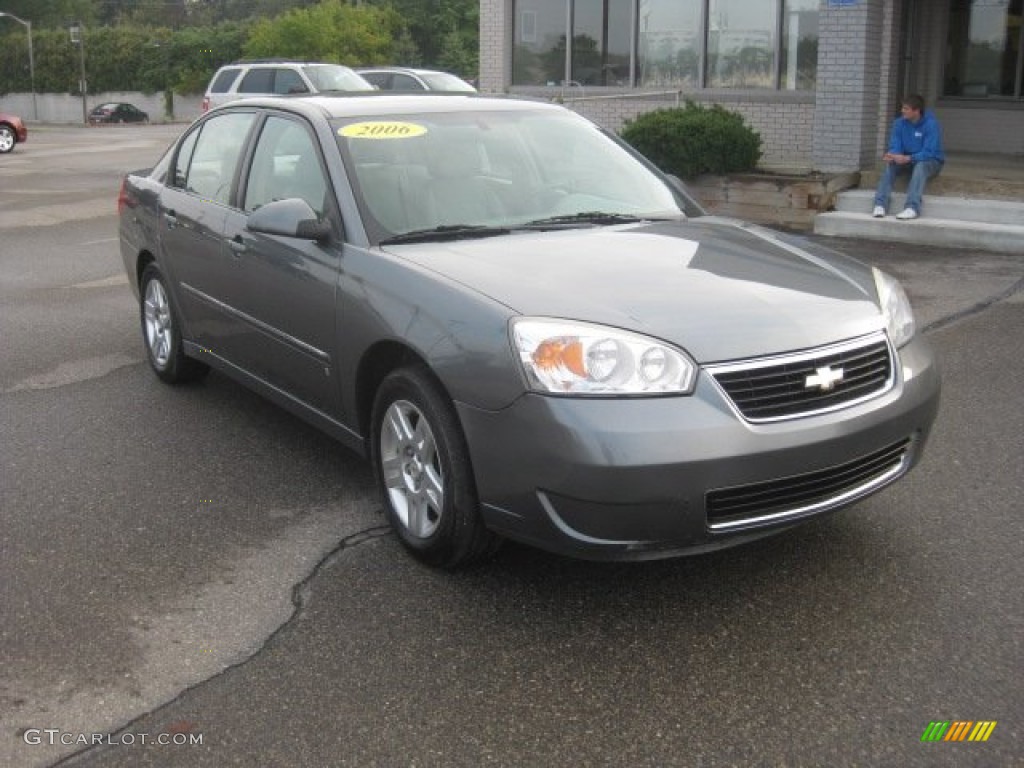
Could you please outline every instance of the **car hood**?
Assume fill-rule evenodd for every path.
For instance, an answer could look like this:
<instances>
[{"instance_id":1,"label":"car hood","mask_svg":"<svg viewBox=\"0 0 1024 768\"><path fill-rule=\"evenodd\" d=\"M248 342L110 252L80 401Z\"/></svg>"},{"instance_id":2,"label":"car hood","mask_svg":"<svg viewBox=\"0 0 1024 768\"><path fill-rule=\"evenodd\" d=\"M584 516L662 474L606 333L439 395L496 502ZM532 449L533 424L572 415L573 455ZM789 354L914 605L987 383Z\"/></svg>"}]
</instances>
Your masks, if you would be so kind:
<instances>
[{"instance_id":1,"label":"car hood","mask_svg":"<svg viewBox=\"0 0 1024 768\"><path fill-rule=\"evenodd\" d=\"M663 339L687 350L698 362L707 363L814 347L866 334L884 327L869 268L852 260L758 227L727 219L706 216L696 220L514 234L507 236L439 243L387 246L386 251L440 274L509 307L515 314L575 319L624 328Z\"/></svg>"}]
</instances>

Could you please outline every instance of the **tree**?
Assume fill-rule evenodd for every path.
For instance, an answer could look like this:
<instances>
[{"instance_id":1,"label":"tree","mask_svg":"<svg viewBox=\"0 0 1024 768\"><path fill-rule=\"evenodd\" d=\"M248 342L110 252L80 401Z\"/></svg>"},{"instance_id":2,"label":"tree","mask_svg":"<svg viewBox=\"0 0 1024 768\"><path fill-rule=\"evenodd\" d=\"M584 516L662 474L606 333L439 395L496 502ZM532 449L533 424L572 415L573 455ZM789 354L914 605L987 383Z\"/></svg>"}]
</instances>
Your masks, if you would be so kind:
<instances>
[{"instance_id":1,"label":"tree","mask_svg":"<svg viewBox=\"0 0 1024 768\"><path fill-rule=\"evenodd\" d=\"M3 0L0 10L12 14L32 23L34 29L57 28L66 28L68 20L77 20L90 27L100 22L98 8L100 4L94 0Z\"/></svg>"},{"instance_id":2,"label":"tree","mask_svg":"<svg viewBox=\"0 0 1024 768\"><path fill-rule=\"evenodd\" d=\"M344 4L339 0L324 0L317 5L290 11L274 19L264 19L254 24L244 50L246 57L291 57L301 59L326 61L352 65L383 61L390 58L393 40L399 37L402 27L402 19L392 9L367 6L357 7Z\"/></svg>"}]
</instances>

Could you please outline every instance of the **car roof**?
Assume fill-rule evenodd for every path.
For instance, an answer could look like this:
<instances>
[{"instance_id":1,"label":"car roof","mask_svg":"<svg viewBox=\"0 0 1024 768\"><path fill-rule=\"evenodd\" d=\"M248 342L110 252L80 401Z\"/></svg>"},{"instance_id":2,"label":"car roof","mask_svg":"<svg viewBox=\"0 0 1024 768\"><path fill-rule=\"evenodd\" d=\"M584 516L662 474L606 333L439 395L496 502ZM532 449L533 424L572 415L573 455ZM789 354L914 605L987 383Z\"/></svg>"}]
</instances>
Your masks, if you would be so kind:
<instances>
[{"instance_id":1,"label":"car roof","mask_svg":"<svg viewBox=\"0 0 1024 768\"><path fill-rule=\"evenodd\" d=\"M264 58L260 59L242 59L222 66L221 69L234 67L253 66L271 66L280 65L303 66L335 66L347 69L353 69L347 65L319 60L291 59L280 58Z\"/></svg>"},{"instance_id":2,"label":"car roof","mask_svg":"<svg viewBox=\"0 0 1024 768\"><path fill-rule=\"evenodd\" d=\"M481 111L504 111L508 112L546 110L554 112L565 111L563 107L545 101L498 97L486 97L473 94L428 92L411 94L381 91L338 94L317 94L288 97L268 97L252 98L230 102L210 112L220 112L226 109L241 109L260 106L315 111L329 119L368 116Z\"/></svg>"},{"instance_id":3,"label":"car roof","mask_svg":"<svg viewBox=\"0 0 1024 768\"><path fill-rule=\"evenodd\" d=\"M386 65L378 66L355 67L357 72L390 72L420 74L451 74L442 70Z\"/></svg>"}]
</instances>

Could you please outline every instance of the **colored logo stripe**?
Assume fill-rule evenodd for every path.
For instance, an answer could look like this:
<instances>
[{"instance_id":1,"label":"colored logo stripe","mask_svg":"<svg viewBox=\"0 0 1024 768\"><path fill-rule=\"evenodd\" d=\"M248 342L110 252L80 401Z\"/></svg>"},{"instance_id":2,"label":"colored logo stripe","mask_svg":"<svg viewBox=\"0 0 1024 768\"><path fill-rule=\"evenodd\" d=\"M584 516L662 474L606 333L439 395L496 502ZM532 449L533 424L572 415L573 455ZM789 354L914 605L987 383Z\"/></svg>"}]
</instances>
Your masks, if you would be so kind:
<instances>
[{"instance_id":1,"label":"colored logo stripe","mask_svg":"<svg viewBox=\"0 0 1024 768\"><path fill-rule=\"evenodd\" d=\"M955 721L945 736L944 741L963 741L966 737L973 722L971 721Z\"/></svg>"},{"instance_id":2,"label":"colored logo stripe","mask_svg":"<svg viewBox=\"0 0 1024 768\"><path fill-rule=\"evenodd\" d=\"M988 740L998 721L931 721L921 736L921 742L935 742L940 741L961 742L965 740L982 742Z\"/></svg>"},{"instance_id":3,"label":"colored logo stripe","mask_svg":"<svg viewBox=\"0 0 1024 768\"><path fill-rule=\"evenodd\" d=\"M971 733L969 739L971 741L987 741L998 721L980 721Z\"/></svg>"}]
</instances>

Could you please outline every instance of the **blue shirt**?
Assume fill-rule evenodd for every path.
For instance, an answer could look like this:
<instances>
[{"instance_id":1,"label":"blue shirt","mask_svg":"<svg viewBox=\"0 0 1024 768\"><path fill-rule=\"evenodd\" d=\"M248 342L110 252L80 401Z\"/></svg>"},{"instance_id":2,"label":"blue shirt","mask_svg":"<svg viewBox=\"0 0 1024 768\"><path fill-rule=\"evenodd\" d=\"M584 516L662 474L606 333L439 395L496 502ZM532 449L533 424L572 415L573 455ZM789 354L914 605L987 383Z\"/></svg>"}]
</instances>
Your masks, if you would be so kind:
<instances>
[{"instance_id":1,"label":"blue shirt","mask_svg":"<svg viewBox=\"0 0 1024 768\"><path fill-rule=\"evenodd\" d=\"M891 131L888 151L893 154L908 154L914 163L926 160L935 160L944 164L945 157L942 145L940 125L931 111L924 111L916 123L902 117L897 118L893 123Z\"/></svg>"}]
</instances>

